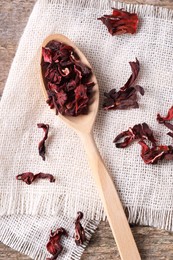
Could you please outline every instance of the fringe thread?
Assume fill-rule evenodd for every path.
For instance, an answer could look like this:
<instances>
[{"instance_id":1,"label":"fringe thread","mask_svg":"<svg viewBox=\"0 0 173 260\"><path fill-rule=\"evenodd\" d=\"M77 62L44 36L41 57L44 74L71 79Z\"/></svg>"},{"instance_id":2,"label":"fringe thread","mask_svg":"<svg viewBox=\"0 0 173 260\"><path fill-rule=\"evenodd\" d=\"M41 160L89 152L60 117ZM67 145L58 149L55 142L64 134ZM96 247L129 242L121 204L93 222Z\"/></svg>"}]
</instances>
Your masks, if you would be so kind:
<instances>
[{"instance_id":1,"label":"fringe thread","mask_svg":"<svg viewBox=\"0 0 173 260\"><path fill-rule=\"evenodd\" d=\"M27 241L25 241L11 232L12 231L7 228L9 227L5 228L0 224L1 233L0 236L0 241L14 249L26 255L27 255L35 260L42 260L46 259L47 254L46 252L34 247L33 247L32 243L30 243ZM85 229L87 241L82 245L75 248L75 249L72 253L71 259L74 260L80 260L83 253L89 242L99 223L98 221L90 221L87 225Z\"/></svg>"},{"instance_id":2,"label":"fringe thread","mask_svg":"<svg viewBox=\"0 0 173 260\"><path fill-rule=\"evenodd\" d=\"M127 212L128 218L128 222L132 224L136 224L141 225L151 226L169 231L173 231L173 210L158 210L150 209L139 207L126 207L125 210Z\"/></svg>"},{"instance_id":3,"label":"fringe thread","mask_svg":"<svg viewBox=\"0 0 173 260\"><path fill-rule=\"evenodd\" d=\"M122 8L126 10L126 11L138 13L139 16L148 17L155 17L157 18L171 20L173 17L173 10L166 8L158 6L149 5L133 4L129 4L121 2L118 2L115 0L68 0L38 0L39 4L45 7L46 11L49 4L54 5L62 5L66 6L70 5L71 8L76 7L88 8L93 9L106 9L109 11L111 7L117 8L120 9Z\"/></svg>"}]
</instances>

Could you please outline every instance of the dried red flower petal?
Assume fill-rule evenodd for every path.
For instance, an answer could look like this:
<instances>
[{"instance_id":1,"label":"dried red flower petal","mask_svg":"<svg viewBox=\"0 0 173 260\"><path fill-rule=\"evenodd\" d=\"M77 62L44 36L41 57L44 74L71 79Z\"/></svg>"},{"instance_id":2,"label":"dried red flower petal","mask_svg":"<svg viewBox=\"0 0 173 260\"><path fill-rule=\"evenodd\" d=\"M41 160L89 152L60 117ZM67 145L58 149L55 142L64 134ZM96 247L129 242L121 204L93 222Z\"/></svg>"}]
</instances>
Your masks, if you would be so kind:
<instances>
[{"instance_id":1,"label":"dried red flower petal","mask_svg":"<svg viewBox=\"0 0 173 260\"><path fill-rule=\"evenodd\" d=\"M50 49L42 47L42 53L44 61L45 62L52 63L52 53Z\"/></svg>"},{"instance_id":2,"label":"dried red flower petal","mask_svg":"<svg viewBox=\"0 0 173 260\"><path fill-rule=\"evenodd\" d=\"M173 105L168 111L167 115L164 117L159 114L157 114L157 122L158 120L159 124L163 124L169 129L173 131L173 124L172 124L166 121L169 121L173 119ZM168 135L170 135L172 137L169 131Z\"/></svg>"},{"instance_id":3,"label":"dried red flower petal","mask_svg":"<svg viewBox=\"0 0 173 260\"><path fill-rule=\"evenodd\" d=\"M141 155L142 158L146 164L155 164L160 160L166 159L167 160L173 160L173 147L171 146L157 146L150 148L145 142L141 140L140 142L139 140L139 144L142 146Z\"/></svg>"},{"instance_id":4,"label":"dried red flower petal","mask_svg":"<svg viewBox=\"0 0 173 260\"><path fill-rule=\"evenodd\" d=\"M25 182L25 183L29 185L33 182L38 179L49 179L50 181L51 182L55 182L55 179L53 175L51 174L44 173L40 172L40 173L34 175L32 172L26 172L21 174L20 174L16 176L17 181L18 180L21 180Z\"/></svg>"},{"instance_id":5,"label":"dried red flower petal","mask_svg":"<svg viewBox=\"0 0 173 260\"><path fill-rule=\"evenodd\" d=\"M80 61L78 56L71 46L68 46L60 42L54 41L50 41L47 45L43 50L43 58L41 63L44 80L48 96L47 102L51 109L55 107L56 114L60 113L66 115L76 116L80 114L85 114L88 112L89 100L92 93L92 89L95 83L90 81L92 74L91 69Z\"/></svg>"},{"instance_id":6,"label":"dried red flower petal","mask_svg":"<svg viewBox=\"0 0 173 260\"><path fill-rule=\"evenodd\" d=\"M157 120L160 124L166 122L164 121L169 121L173 119L173 105L169 110L166 116L164 117L159 114L157 114Z\"/></svg>"},{"instance_id":7,"label":"dried red flower petal","mask_svg":"<svg viewBox=\"0 0 173 260\"><path fill-rule=\"evenodd\" d=\"M45 145L45 141L46 141L48 137L49 125L47 124L40 123L36 125L39 127L37 128L42 128L44 131L44 136L42 140L40 141L38 146L39 154L42 158L44 161L45 159L45 151L46 153Z\"/></svg>"},{"instance_id":8,"label":"dried red flower petal","mask_svg":"<svg viewBox=\"0 0 173 260\"><path fill-rule=\"evenodd\" d=\"M65 103L67 99L67 95L62 89L61 91L56 93L56 95L57 103L61 106L63 106Z\"/></svg>"},{"instance_id":9,"label":"dried red flower petal","mask_svg":"<svg viewBox=\"0 0 173 260\"><path fill-rule=\"evenodd\" d=\"M77 217L75 221L75 235L74 233L75 242L77 246L81 245L85 242L86 238L84 229L80 222L80 221L83 217L83 213L81 212L77 212Z\"/></svg>"},{"instance_id":10,"label":"dried red flower petal","mask_svg":"<svg viewBox=\"0 0 173 260\"><path fill-rule=\"evenodd\" d=\"M123 87L122 86L118 92L117 93L115 89L113 89L108 93L104 93L104 95L106 98L104 100L103 106L105 110L115 109L119 109L138 108L139 106L137 100L137 92L138 92L142 95L144 95L144 90L141 86L137 85L135 86L133 85L137 77L140 70L140 66L139 62L136 57L136 62L129 62L129 63L131 67L132 73L130 77Z\"/></svg>"},{"instance_id":11,"label":"dried red flower petal","mask_svg":"<svg viewBox=\"0 0 173 260\"><path fill-rule=\"evenodd\" d=\"M100 20L105 24L108 29L109 32L112 36L117 35L129 33L133 34L136 33L138 24L138 15L134 13L130 13L121 9L120 10L118 9L113 8L112 7L113 11L112 15L104 15L101 17L97 19Z\"/></svg>"},{"instance_id":12,"label":"dried red flower petal","mask_svg":"<svg viewBox=\"0 0 173 260\"><path fill-rule=\"evenodd\" d=\"M62 228L58 228L56 231L52 232L51 230L50 239L49 237L49 242L47 244L47 249L49 253L53 255L51 258L47 258L47 260L52 260L56 259L61 252L62 252L63 248L63 247L60 243L60 242L62 235L68 236L68 235L65 229L61 227Z\"/></svg>"},{"instance_id":13,"label":"dried red flower petal","mask_svg":"<svg viewBox=\"0 0 173 260\"><path fill-rule=\"evenodd\" d=\"M116 136L116 137L113 142L116 143L116 147L119 148L124 148L131 144L134 140L139 140L137 139L143 140L147 140L151 141L152 145L155 146L156 146L156 140L154 136L152 131L146 123L142 123L144 124L138 124L134 126L133 127L128 129L128 130L123 132ZM125 138L123 142L119 143L117 143L121 138Z\"/></svg>"},{"instance_id":14,"label":"dried red flower petal","mask_svg":"<svg viewBox=\"0 0 173 260\"><path fill-rule=\"evenodd\" d=\"M173 133L171 132L169 132L166 134L173 138Z\"/></svg>"}]
</instances>

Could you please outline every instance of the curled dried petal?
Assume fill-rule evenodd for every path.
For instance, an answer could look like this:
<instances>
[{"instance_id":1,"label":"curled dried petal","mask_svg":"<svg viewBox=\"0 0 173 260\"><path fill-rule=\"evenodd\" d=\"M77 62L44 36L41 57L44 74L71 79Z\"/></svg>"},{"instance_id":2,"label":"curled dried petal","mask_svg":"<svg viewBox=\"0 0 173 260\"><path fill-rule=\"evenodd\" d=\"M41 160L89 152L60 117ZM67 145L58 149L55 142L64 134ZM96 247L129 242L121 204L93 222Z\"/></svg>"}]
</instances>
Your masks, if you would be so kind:
<instances>
[{"instance_id":1,"label":"curled dried petal","mask_svg":"<svg viewBox=\"0 0 173 260\"><path fill-rule=\"evenodd\" d=\"M169 132L166 134L173 138L173 133L171 132Z\"/></svg>"},{"instance_id":2,"label":"curled dried petal","mask_svg":"<svg viewBox=\"0 0 173 260\"><path fill-rule=\"evenodd\" d=\"M100 18L97 19L100 20L105 24L108 29L109 33L114 36L115 35L117 35L129 33L133 34L136 33L137 28L138 24L138 18L137 14L124 11L121 9L119 10L114 8L113 11L112 15L104 15Z\"/></svg>"},{"instance_id":3,"label":"curled dried petal","mask_svg":"<svg viewBox=\"0 0 173 260\"><path fill-rule=\"evenodd\" d=\"M46 48L42 47L42 53L44 61L45 62L52 63L52 53L50 49L48 48Z\"/></svg>"},{"instance_id":4,"label":"curled dried petal","mask_svg":"<svg viewBox=\"0 0 173 260\"><path fill-rule=\"evenodd\" d=\"M134 126L133 127L128 129L128 130L121 133L114 139L114 143L116 143L116 147L119 148L124 148L131 144L134 140L139 140L137 139L143 140L147 140L151 141L152 145L155 146L156 146L156 140L154 136L152 131L146 123L142 123L144 124L138 124ZM120 143L117 143L120 139L124 138L124 141Z\"/></svg>"},{"instance_id":5,"label":"curled dried petal","mask_svg":"<svg viewBox=\"0 0 173 260\"><path fill-rule=\"evenodd\" d=\"M136 61L132 62L129 62L132 72L132 73L128 80L123 87L120 88L121 91L124 91L133 85L138 76L140 69L140 65L138 60L136 57ZM139 86L136 88L139 89Z\"/></svg>"},{"instance_id":6,"label":"curled dried petal","mask_svg":"<svg viewBox=\"0 0 173 260\"><path fill-rule=\"evenodd\" d=\"M74 233L75 242L77 246L81 245L85 242L86 238L84 229L80 222L80 219L81 221L83 217L83 213L81 212L77 212L77 217L75 221L75 235Z\"/></svg>"},{"instance_id":7,"label":"curled dried petal","mask_svg":"<svg viewBox=\"0 0 173 260\"><path fill-rule=\"evenodd\" d=\"M142 138L145 139L149 139L147 140L151 141L152 145L155 146L156 144L156 140L153 134L153 131L149 128L148 124L144 123L142 125L142 131L143 129L142 134Z\"/></svg>"},{"instance_id":8,"label":"curled dried petal","mask_svg":"<svg viewBox=\"0 0 173 260\"><path fill-rule=\"evenodd\" d=\"M20 174L16 176L17 181L18 180L21 180L25 182L26 184L30 185L35 179L34 174L31 172L27 172Z\"/></svg>"},{"instance_id":9,"label":"curled dried petal","mask_svg":"<svg viewBox=\"0 0 173 260\"><path fill-rule=\"evenodd\" d=\"M157 114L157 120L160 124L166 122L164 121L169 121L173 119L173 105L169 110L166 116L164 117L159 114Z\"/></svg>"},{"instance_id":10,"label":"curled dried petal","mask_svg":"<svg viewBox=\"0 0 173 260\"><path fill-rule=\"evenodd\" d=\"M168 122L164 122L164 125L169 129L173 131L173 125L172 124Z\"/></svg>"},{"instance_id":11,"label":"curled dried petal","mask_svg":"<svg viewBox=\"0 0 173 260\"><path fill-rule=\"evenodd\" d=\"M57 103L61 106L63 106L65 103L67 99L67 95L62 89L61 91L56 93Z\"/></svg>"},{"instance_id":12,"label":"curled dried petal","mask_svg":"<svg viewBox=\"0 0 173 260\"><path fill-rule=\"evenodd\" d=\"M40 172L40 173L34 175L32 172L26 172L21 174L20 174L16 176L17 181L18 180L21 180L25 182L25 183L29 185L33 182L38 179L49 179L51 183L52 182L55 182L55 179L53 175L52 174L44 173Z\"/></svg>"},{"instance_id":13,"label":"curled dried petal","mask_svg":"<svg viewBox=\"0 0 173 260\"><path fill-rule=\"evenodd\" d=\"M140 144L142 148L141 152L141 156L145 163L148 164L156 164L159 160L168 159L167 154L169 154L169 147L167 146L156 146L151 148L143 141L139 141L139 145Z\"/></svg>"},{"instance_id":14,"label":"curled dried petal","mask_svg":"<svg viewBox=\"0 0 173 260\"><path fill-rule=\"evenodd\" d=\"M144 95L144 90L141 86L137 85L133 85L137 77L140 70L140 65L138 60L136 57L136 61L132 62L129 62L129 63L131 67L132 73L130 77L123 87L122 86L118 92L117 93L115 89L113 89L108 93L104 93L105 98L104 101L103 106L105 110L115 109L119 109L138 108L139 106L137 100L138 99L137 92L138 92L142 95Z\"/></svg>"},{"instance_id":15,"label":"curled dried petal","mask_svg":"<svg viewBox=\"0 0 173 260\"><path fill-rule=\"evenodd\" d=\"M144 91L143 87L139 86L140 85L135 85L134 87L136 90L137 91L143 96L145 92Z\"/></svg>"},{"instance_id":16,"label":"curled dried petal","mask_svg":"<svg viewBox=\"0 0 173 260\"><path fill-rule=\"evenodd\" d=\"M55 182L55 179L53 175L52 174L44 173L41 172L35 175L35 179L49 179L50 182Z\"/></svg>"},{"instance_id":17,"label":"curled dried petal","mask_svg":"<svg viewBox=\"0 0 173 260\"><path fill-rule=\"evenodd\" d=\"M167 115L164 117L159 114L157 114L157 122L158 120L159 124L163 124L169 129L172 131L173 131L173 124L172 124L166 121L169 121L173 119L173 105L168 111ZM169 132L168 135L172 137L173 137L173 133Z\"/></svg>"},{"instance_id":18,"label":"curled dried petal","mask_svg":"<svg viewBox=\"0 0 173 260\"><path fill-rule=\"evenodd\" d=\"M46 141L48 137L49 125L47 124L40 123L36 125L39 127L37 128L42 128L44 131L44 136L42 140L40 141L38 146L39 154L42 158L44 161L45 159L45 154L46 150L45 145L45 141Z\"/></svg>"},{"instance_id":19,"label":"curled dried petal","mask_svg":"<svg viewBox=\"0 0 173 260\"><path fill-rule=\"evenodd\" d=\"M63 247L60 243L60 242L62 235L67 236L68 236L68 235L65 229L61 227L62 228L59 228L55 231L53 232L51 231L50 237L46 247L47 247L47 251L54 256L50 257L52 258L47 258L47 260L52 260L56 259L61 252L62 252L63 248Z\"/></svg>"}]
</instances>

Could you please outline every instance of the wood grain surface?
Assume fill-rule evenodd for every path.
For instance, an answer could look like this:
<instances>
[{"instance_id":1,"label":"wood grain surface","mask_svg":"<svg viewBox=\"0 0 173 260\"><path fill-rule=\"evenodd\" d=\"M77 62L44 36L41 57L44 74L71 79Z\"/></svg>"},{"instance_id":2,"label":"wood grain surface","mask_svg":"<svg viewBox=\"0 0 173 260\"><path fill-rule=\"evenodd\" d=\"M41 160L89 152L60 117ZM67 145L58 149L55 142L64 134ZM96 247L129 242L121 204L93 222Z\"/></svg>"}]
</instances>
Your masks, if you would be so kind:
<instances>
[{"instance_id":1,"label":"wood grain surface","mask_svg":"<svg viewBox=\"0 0 173 260\"><path fill-rule=\"evenodd\" d=\"M12 60L15 54L18 43L31 11L36 0L0 0L0 95L1 95L6 81ZM132 229L133 234L143 260L173 260L173 234L165 231L149 227L143 227L133 226ZM116 260L120 259L111 231L107 222L102 222L93 236L89 244L82 257L82 260ZM0 260L30 260L30 258L19 253L0 243ZM129 3L151 4L168 7L173 9L173 0L125 0Z\"/></svg>"}]
</instances>

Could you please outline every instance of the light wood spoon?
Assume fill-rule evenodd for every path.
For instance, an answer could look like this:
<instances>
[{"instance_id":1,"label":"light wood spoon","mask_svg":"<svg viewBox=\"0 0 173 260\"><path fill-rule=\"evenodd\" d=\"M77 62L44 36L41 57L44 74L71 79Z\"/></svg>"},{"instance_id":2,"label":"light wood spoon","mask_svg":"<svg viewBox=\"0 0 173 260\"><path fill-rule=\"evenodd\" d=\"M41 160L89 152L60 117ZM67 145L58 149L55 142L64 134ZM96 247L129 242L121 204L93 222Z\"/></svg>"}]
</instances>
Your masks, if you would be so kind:
<instances>
[{"instance_id":1,"label":"light wood spoon","mask_svg":"<svg viewBox=\"0 0 173 260\"><path fill-rule=\"evenodd\" d=\"M132 234L121 203L117 192L113 182L106 168L98 150L92 134L92 130L95 119L97 114L99 102L99 90L97 80L94 74L92 75L91 81L95 82L95 85L93 89L93 99L91 104L89 107L89 113L86 115L80 115L76 117L64 116L58 114L59 118L62 120L78 134L81 139L87 154L88 160L93 173L93 177L95 180L108 220L115 240L122 260L139 260L141 259ZM91 68L91 66L86 58L82 52L77 48L73 42L63 35L55 34L47 37L44 41L42 45L44 47L52 40L56 40L65 44L72 46L77 54L79 55L81 61L86 65ZM45 98L48 98L42 74L42 69L40 65L41 84Z\"/></svg>"}]
</instances>

